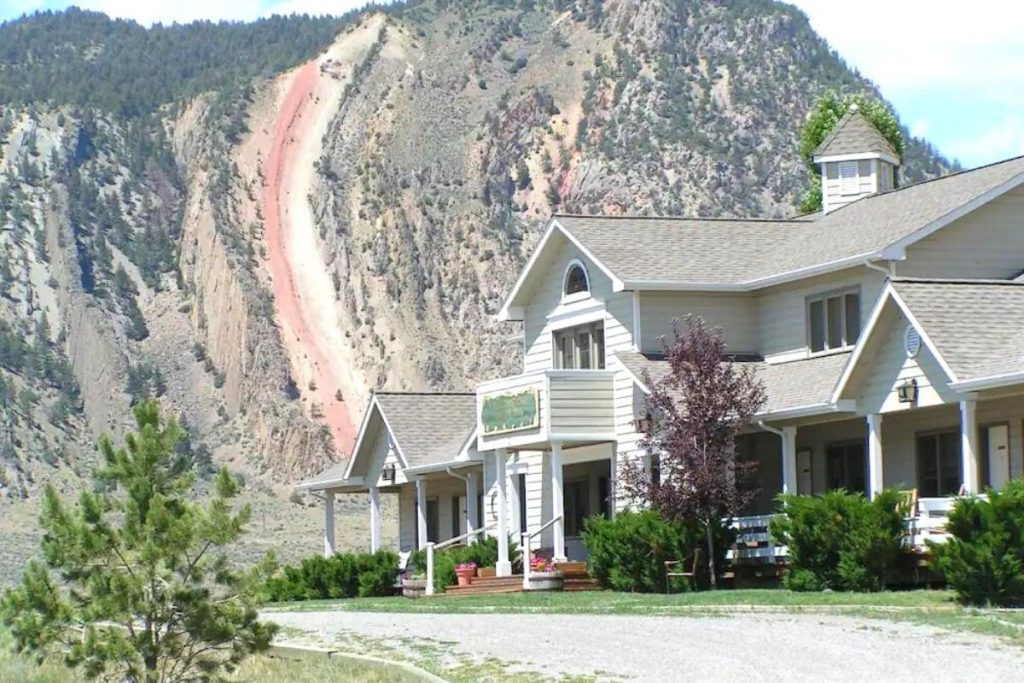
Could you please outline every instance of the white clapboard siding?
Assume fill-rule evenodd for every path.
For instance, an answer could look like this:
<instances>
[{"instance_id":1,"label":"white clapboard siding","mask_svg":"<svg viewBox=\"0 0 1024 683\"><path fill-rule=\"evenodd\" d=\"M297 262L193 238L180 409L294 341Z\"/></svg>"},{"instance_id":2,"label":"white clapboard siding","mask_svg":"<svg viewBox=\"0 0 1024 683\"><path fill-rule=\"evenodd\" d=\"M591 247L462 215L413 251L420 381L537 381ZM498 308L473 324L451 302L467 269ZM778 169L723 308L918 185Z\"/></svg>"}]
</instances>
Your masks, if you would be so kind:
<instances>
[{"instance_id":1,"label":"white clapboard siding","mask_svg":"<svg viewBox=\"0 0 1024 683\"><path fill-rule=\"evenodd\" d=\"M857 179L855 192L849 193L842 193L842 180L840 176L840 162L830 162L826 164L824 183L825 202L830 211L838 208L867 194L873 193L877 190L876 177L877 162L873 160L861 160L857 163Z\"/></svg>"},{"instance_id":2,"label":"white clapboard siding","mask_svg":"<svg viewBox=\"0 0 1024 683\"><path fill-rule=\"evenodd\" d=\"M853 267L839 272L762 290L757 297L759 344L761 353L769 360L776 355L808 352L807 315L807 298L835 290L856 287L860 288L861 320L863 329L884 284L885 277L882 273L862 267Z\"/></svg>"},{"instance_id":3,"label":"white clapboard siding","mask_svg":"<svg viewBox=\"0 0 1024 683\"><path fill-rule=\"evenodd\" d=\"M548 400L551 423L549 427L551 434L577 434L581 433L610 434L614 433L614 378L610 373L602 373L583 371L555 371L549 379L548 386L549 395Z\"/></svg>"},{"instance_id":4,"label":"white clapboard siding","mask_svg":"<svg viewBox=\"0 0 1024 683\"><path fill-rule=\"evenodd\" d=\"M755 297L751 294L728 294L673 292L642 292L640 296L641 350L647 353L659 353L663 350L662 338L672 341L672 320L681 321L681 330L685 332L684 318L688 315L700 316L709 326L720 328L724 339L730 351L737 353L750 353L758 351L757 312Z\"/></svg>"},{"instance_id":5,"label":"white clapboard siding","mask_svg":"<svg viewBox=\"0 0 1024 683\"><path fill-rule=\"evenodd\" d=\"M907 261L896 264L897 275L911 277L978 278L1008 279L1017 276L1024 268L1024 187L1020 187L972 212L917 243L907 247Z\"/></svg>"}]
</instances>

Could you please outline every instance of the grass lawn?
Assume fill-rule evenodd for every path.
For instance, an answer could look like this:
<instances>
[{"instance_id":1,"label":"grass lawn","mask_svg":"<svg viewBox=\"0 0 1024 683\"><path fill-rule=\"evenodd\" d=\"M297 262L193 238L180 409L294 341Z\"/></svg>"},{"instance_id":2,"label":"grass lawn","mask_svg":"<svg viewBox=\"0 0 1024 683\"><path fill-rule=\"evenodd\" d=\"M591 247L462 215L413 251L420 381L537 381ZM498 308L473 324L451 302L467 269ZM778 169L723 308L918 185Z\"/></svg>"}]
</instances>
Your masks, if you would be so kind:
<instances>
[{"instance_id":1,"label":"grass lawn","mask_svg":"<svg viewBox=\"0 0 1024 683\"><path fill-rule=\"evenodd\" d=\"M961 608L953 601L953 592L927 590L869 593L824 592L800 593L779 589L740 589L666 595L662 594L642 594L596 591L473 595L412 600L399 597L295 602L270 604L265 611L305 611L328 610L426 613L477 613L628 614L678 614L750 607L800 608L837 607L886 609L907 608L956 610Z\"/></svg>"}]
</instances>

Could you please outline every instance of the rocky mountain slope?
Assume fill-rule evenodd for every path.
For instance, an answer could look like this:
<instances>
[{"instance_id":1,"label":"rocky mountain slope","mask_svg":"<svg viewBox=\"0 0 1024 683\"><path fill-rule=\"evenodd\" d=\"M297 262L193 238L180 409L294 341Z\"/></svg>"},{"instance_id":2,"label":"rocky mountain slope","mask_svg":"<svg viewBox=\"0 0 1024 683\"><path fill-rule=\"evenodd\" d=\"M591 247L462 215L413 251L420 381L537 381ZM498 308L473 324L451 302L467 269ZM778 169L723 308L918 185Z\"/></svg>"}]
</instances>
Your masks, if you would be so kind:
<instances>
[{"instance_id":1,"label":"rocky mountain slope","mask_svg":"<svg viewBox=\"0 0 1024 683\"><path fill-rule=\"evenodd\" d=\"M314 471L347 450L369 389L460 388L516 368L515 331L490 320L552 211L777 216L791 214L807 180L797 152L798 129L813 99L827 88L879 94L829 50L796 9L764 0L740 2L543 0L533 2L429 0L337 20L305 20L252 27L203 25L146 30L85 12L38 16L0 26L0 321L0 496L29 498L41 480L60 480L71 488L88 469L95 435L124 427L132 401L154 394L187 420L197 467L223 461L274 488ZM949 165L923 141L911 140L903 173L904 182L944 172ZM132 50L147 54L194 45L195 58L134 59Z\"/></svg>"}]
</instances>

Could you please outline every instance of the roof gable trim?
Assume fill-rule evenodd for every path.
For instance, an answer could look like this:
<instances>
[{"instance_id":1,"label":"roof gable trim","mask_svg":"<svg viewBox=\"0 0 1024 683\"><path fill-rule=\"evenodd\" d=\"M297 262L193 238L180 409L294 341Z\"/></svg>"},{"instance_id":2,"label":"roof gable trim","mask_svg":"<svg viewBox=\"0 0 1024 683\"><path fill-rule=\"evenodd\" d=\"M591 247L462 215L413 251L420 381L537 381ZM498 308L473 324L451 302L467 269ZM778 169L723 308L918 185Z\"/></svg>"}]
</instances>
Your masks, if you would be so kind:
<instances>
[{"instance_id":1,"label":"roof gable trim","mask_svg":"<svg viewBox=\"0 0 1024 683\"><path fill-rule=\"evenodd\" d=\"M552 217L543 236L524 267L496 317L499 321L522 320L524 313L523 307L512 305L518 296L535 269L537 263L552 237L556 232L560 233L576 247L612 281L613 291L622 291L625 287L621 279L604 264L574 235L560 223L556 217Z\"/></svg>"},{"instance_id":2,"label":"roof gable trim","mask_svg":"<svg viewBox=\"0 0 1024 683\"><path fill-rule=\"evenodd\" d=\"M372 413L378 411L391 440L403 469L408 468L408 462L399 444L398 440L376 395L374 395L364 415L353 451L344 475L344 479L349 479L352 474L353 467L361 452Z\"/></svg>"},{"instance_id":3,"label":"roof gable trim","mask_svg":"<svg viewBox=\"0 0 1024 683\"><path fill-rule=\"evenodd\" d=\"M892 301L918 332L922 341L932 354L952 384L958 381L955 374L925 329L906 303L889 281L875 305L868 322L841 375L831 398L831 403L838 403L862 357L887 304Z\"/></svg>"},{"instance_id":4,"label":"roof gable trim","mask_svg":"<svg viewBox=\"0 0 1024 683\"><path fill-rule=\"evenodd\" d=\"M881 254L883 259L900 260L905 258L906 247L920 241L984 205L989 203L1024 183L1024 173L1021 173L990 190L970 200L943 216L933 221L882 250Z\"/></svg>"}]
</instances>

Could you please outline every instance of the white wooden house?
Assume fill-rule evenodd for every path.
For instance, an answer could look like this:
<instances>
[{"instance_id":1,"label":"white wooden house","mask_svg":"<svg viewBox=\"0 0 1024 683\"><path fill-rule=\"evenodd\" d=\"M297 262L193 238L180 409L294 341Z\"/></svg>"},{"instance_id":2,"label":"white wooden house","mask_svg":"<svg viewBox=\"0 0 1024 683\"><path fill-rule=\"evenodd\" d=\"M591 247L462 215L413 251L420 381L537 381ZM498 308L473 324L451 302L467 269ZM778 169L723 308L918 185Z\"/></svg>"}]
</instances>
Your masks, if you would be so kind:
<instances>
[{"instance_id":1,"label":"white wooden house","mask_svg":"<svg viewBox=\"0 0 1024 683\"><path fill-rule=\"evenodd\" d=\"M522 374L481 383L472 397L459 397L459 412L443 409L414 427L388 425L393 395L375 395L346 471L328 472L302 485L314 490L400 491L403 549L446 538L481 524L515 534L547 526L536 543L558 558L585 558L579 534L584 517L613 514L626 503L616 491L621 462L648 456L639 449L635 421L645 415L646 380L665 372L661 341L675 319L694 313L721 330L731 353L755 369L767 388L768 403L740 439L739 452L758 460L761 492L750 513L770 512L778 491L809 493L840 487L873 495L884 487L916 488L925 501L995 487L1024 474L1024 183L1024 157L904 187L895 187L899 158L861 113L852 110L818 149L825 211L782 221L554 215L498 315L501 320L521 321L524 333ZM401 458L405 429L418 429L416 455ZM408 396L410 404L446 403L453 397ZM395 479L381 480L379 462L395 463ZM445 514L463 516L457 527ZM393 447L382 457L385 437Z\"/></svg>"}]
</instances>

